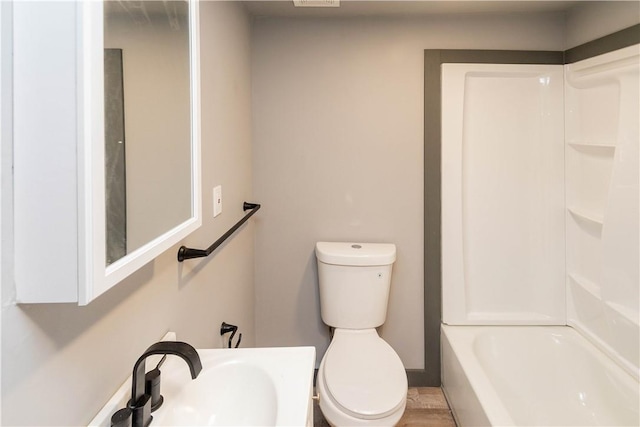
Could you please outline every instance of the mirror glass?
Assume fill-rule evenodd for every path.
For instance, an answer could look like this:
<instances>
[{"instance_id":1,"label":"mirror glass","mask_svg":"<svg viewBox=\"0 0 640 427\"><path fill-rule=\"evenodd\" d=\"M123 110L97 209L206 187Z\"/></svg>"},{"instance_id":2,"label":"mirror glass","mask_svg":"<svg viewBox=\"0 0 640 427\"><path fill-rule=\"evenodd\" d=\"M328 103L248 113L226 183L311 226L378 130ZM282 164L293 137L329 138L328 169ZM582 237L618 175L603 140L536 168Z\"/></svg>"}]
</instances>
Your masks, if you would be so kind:
<instances>
[{"instance_id":1,"label":"mirror glass","mask_svg":"<svg viewBox=\"0 0 640 427\"><path fill-rule=\"evenodd\" d=\"M169 231L191 218L193 214L192 187L192 159L189 12L188 1L104 1L105 160L106 230L106 266L111 264Z\"/></svg>"}]
</instances>

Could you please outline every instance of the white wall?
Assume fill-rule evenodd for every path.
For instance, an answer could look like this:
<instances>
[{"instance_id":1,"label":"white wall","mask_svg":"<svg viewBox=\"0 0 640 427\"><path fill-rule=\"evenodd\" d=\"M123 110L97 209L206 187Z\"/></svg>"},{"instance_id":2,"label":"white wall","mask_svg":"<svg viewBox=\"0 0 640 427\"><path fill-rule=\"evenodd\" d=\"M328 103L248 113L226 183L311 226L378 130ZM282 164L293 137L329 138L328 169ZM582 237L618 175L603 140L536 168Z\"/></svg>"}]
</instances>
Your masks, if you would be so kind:
<instances>
[{"instance_id":1,"label":"white wall","mask_svg":"<svg viewBox=\"0 0 640 427\"><path fill-rule=\"evenodd\" d=\"M255 342L253 307L253 233L251 223L208 260L190 260L181 265L176 262L177 246L169 250L128 279L85 307L68 304L15 305L15 288L3 264L2 297L2 425L86 425L130 373L136 358L168 330L175 330L180 338L198 347L220 347L219 327L222 320L238 324L243 335L243 345L252 346ZM250 90L250 21L239 5L202 2L201 6L202 148L204 222L202 227L185 241L187 245L197 247L207 246L242 216L241 201L251 197ZM11 217L3 182L2 225L3 263L7 259L12 237L11 226L4 221ZM211 219L212 187L220 183L224 184L225 210L216 220Z\"/></svg>"},{"instance_id":2,"label":"white wall","mask_svg":"<svg viewBox=\"0 0 640 427\"><path fill-rule=\"evenodd\" d=\"M595 39L632 26L636 24L640 23L640 2L632 0L630 1L583 1L578 3L568 11L566 21L566 41L565 48L568 49L582 44Z\"/></svg>"},{"instance_id":3,"label":"white wall","mask_svg":"<svg viewBox=\"0 0 640 427\"><path fill-rule=\"evenodd\" d=\"M265 206L256 225L255 269L256 285L256 333L258 345L315 345L321 358L330 338L320 319L315 262L313 247L317 240L394 242L399 253L394 270L387 322L382 328L382 336L396 349L407 368L423 368L423 65L424 49L507 49L564 50L564 17L560 14L518 14L425 18L265 18L254 21L252 41L253 154L255 199Z\"/></svg>"}]
</instances>

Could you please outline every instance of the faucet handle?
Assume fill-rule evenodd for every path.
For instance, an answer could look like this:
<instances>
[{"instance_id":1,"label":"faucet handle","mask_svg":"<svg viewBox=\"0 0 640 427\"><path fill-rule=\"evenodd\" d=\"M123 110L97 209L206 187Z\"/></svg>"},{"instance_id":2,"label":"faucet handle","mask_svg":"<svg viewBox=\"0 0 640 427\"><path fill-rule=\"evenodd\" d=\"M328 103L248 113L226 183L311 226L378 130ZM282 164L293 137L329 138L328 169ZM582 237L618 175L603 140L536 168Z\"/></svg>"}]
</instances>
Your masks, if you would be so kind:
<instances>
[{"instance_id":1,"label":"faucet handle","mask_svg":"<svg viewBox=\"0 0 640 427\"><path fill-rule=\"evenodd\" d=\"M151 397L151 412L153 412L160 408L162 404L164 399L161 393L161 373L160 368L166 359L167 355L165 354L155 368L145 374L145 394L150 395Z\"/></svg>"},{"instance_id":2,"label":"faucet handle","mask_svg":"<svg viewBox=\"0 0 640 427\"><path fill-rule=\"evenodd\" d=\"M135 402L129 402L129 407L132 411L133 415L132 426L136 426L147 427L150 425L153 418L151 415L151 396L144 394Z\"/></svg>"},{"instance_id":3,"label":"faucet handle","mask_svg":"<svg viewBox=\"0 0 640 427\"><path fill-rule=\"evenodd\" d=\"M132 413L131 409L127 408L123 408L114 413L111 418L111 427L132 427Z\"/></svg>"},{"instance_id":4,"label":"faucet handle","mask_svg":"<svg viewBox=\"0 0 640 427\"><path fill-rule=\"evenodd\" d=\"M145 374L145 393L151 397L151 412L153 412L158 409L159 409L162 404L164 399L161 393L161 371L157 367Z\"/></svg>"}]
</instances>

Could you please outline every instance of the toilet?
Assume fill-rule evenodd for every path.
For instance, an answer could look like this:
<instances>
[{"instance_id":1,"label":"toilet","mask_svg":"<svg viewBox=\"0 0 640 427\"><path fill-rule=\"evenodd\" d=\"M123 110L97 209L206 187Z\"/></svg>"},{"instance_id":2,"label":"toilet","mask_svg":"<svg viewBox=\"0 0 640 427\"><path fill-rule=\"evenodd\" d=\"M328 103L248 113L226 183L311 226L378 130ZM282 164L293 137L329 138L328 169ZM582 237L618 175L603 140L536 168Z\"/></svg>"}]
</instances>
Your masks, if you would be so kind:
<instances>
[{"instance_id":1,"label":"toilet","mask_svg":"<svg viewBox=\"0 0 640 427\"><path fill-rule=\"evenodd\" d=\"M396 257L396 249L394 244L318 242L315 248L318 268L321 314L323 322L334 329L331 342L320 364L316 384L320 408L327 421L334 426L394 426L404 414L408 384L405 369L399 357L392 347L379 336L376 328L385 323L392 267Z\"/></svg>"}]
</instances>

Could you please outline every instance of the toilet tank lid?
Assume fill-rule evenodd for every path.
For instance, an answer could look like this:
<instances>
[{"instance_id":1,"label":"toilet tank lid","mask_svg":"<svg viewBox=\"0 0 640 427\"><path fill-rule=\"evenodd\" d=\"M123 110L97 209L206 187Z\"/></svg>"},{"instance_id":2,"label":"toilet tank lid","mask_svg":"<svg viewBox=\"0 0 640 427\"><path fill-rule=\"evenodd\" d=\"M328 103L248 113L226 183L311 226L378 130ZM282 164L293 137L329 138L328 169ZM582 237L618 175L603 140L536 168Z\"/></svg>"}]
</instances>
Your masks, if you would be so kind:
<instances>
[{"instance_id":1,"label":"toilet tank lid","mask_svg":"<svg viewBox=\"0 0 640 427\"><path fill-rule=\"evenodd\" d=\"M351 266L369 266L390 265L394 263L396 258L396 245L387 243L364 243L342 242L317 242L315 249L316 256L319 261L328 264Z\"/></svg>"}]
</instances>

